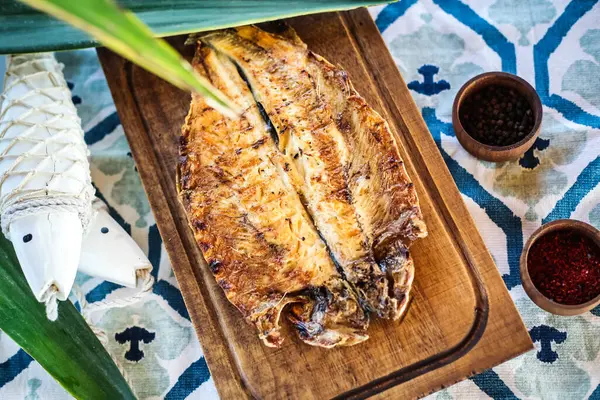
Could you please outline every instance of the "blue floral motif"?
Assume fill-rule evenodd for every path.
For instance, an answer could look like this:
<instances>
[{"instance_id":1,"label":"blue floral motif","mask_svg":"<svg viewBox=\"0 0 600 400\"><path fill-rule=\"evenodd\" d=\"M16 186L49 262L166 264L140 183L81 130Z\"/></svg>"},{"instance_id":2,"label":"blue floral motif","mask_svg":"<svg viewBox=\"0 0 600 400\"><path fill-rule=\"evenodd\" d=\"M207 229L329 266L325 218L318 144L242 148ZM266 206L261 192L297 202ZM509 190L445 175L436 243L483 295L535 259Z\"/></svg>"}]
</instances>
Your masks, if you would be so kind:
<instances>
[{"instance_id":1,"label":"blue floral motif","mask_svg":"<svg viewBox=\"0 0 600 400\"><path fill-rule=\"evenodd\" d=\"M141 343L150 344L155 338L156 334L142 327L136 326L128 327L123 331L115 334L115 340L121 344L129 344L129 349L124 355L127 360L135 362L139 362L144 357L144 353L141 347Z\"/></svg>"},{"instance_id":2,"label":"blue floral motif","mask_svg":"<svg viewBox=\"0 0 600 400\"><path fill-rule=\"evenodd\" d=\"M534 154L534 150L541 151L546 149L550 144L550 140L538 137L530 149L527 150L524 155L520 158L519 163L523 168L533 169L539 165L540 161L538 157Z\"/></svg>"},{"instance_id":3,"label":"blue floral motif","mask_svg":"<svg viewBox=\"0 0 600 400\"><path fill-rule=\"evenodd\" d=\"M167 311L156 299L150 299L139 305L133 305L126 308L117 308L109 309L98 324L112 338L108 344L108 351L119 360L132 380L138 396L142 398L153 396L162 396L169 387L169 375L164 362L178 358L193 338L193 330L188 321L176 317L172 311Z\"/></svg>"},{"instance_id":4,"label":"blue floral motif","mask_svg":"<svg viewBox=\"0 0 600 400\"><path fill-rule=\"evenodd\" d=\"M434 29L435 20L429 20L414 33L396 36L389 44L392 55L402 62L397 65L402 69L405 80L410 81L409 88L416 93L431 97L435 97L434 101L438 102L438 110L442 110L441 115L449 118L453 101L457 91L469 78L484 71L481 67L471 62L455 63L465 52L465 41L454 33L443 34ZM433 76L439 74L444 78L436 82ZM436 65L431 65L431 60L435 60Z\"/></svg>"},{"instance_id":5,"label":"blue floral motif","mask_svg":"<svg viewBox=\"0 0 600 400\"><path fill-rule=\"evenodd\" d=\"M441 91L450 89L450 85L447 81L443 80L438 81L434 81L434 75L439 72L439 68L433 65L426 64L420 67L418 71L423 77L423 82L416 81L412 81L407 84L408 88L413 90L419 93L430 96L436 94L440 93Z\"/></svg>"},{"instance_id":6,"label":"blue floral motif","mask_svg":"<svg viewBox=\"0 0 600 400\"><path fill-rule=\"evenodd\" d=\"M514 368L516 386L523 395L529 397L547 399L583 399L591 389L591 380L587 370L582 368L583 363L593 362L598 359L600 348L600 324L591 322L586 317L579 316L566 318L548 313L540 309L528 297L521 297L515 303L526 325L531 328L530 333L536 345L538 352L530 352L510 362Z\"/></svg>"},{"instance_id":7,"label":"blue floral motif","mask_svg":"<svg viewBox=\"0 0 600 400\"><path fill-rule=\"evenodd\" d=\"M541 342L541 348L537 353L537 358L541 361L547 363L554 363L558 358L558 354L552 350L552 342L559 344L565 342L568 333L559 331L553 327L545 325L534 326L529 332L531 337L534 342Z\"/></svg>"},{"instance_id":8,"label":"blue floral motif","mask_svg":"<svg viewBox=\"0 0 600 400\"><path fill-rule=\"evenodd\" d=\"M524 396L534 398L549 400L579 400L584 398L585 394L589 391L591 386L589 377L586 371L580 368L572 361L568 357L564 358L559 358L554 364L544 363L540 363L535 354L527 353L522 358L522 365L515 372L515 383L517 388ZM567 375L564 371L568 371Z\"/></svg>"},{"instance_id":9,"label":"blue floral motif","mask_svg":"<svg viewBox=\"0 0 600 400\"><path fill-rule=\"evenodd\" d=\"M39 400L41 399L40 395L38 391L42 384L41 380L37 378L33 378L27 381L27 385L29 389L29 393L25 396L25 400Z\"/></svg>"},{"instance_id":10,"label":"blue floral motif","mask_svg":"<svg viewBox=\"0 0 600 400\"><path fill-rule=\"evenodd\" d=\"M588 60L577 60L571 65L565 74L562 81L562 89L575 92L595 107L599 115L600 113L600 92L596 85L591 85L588 77L600 77L600 29L588 30L580 39L580 46L586 53L593 57L594 61Z\"/></svg>"},{"instance_id":11,"label":"blue floral motif","mask_svg":"<svg viewBox=\"0 0 600 400\"><path fill-rule=\"evenodd\" d=\"M502 24L510 24L516 27L521 34L519 41L520 46L528 46L530 43L526 36L537 24L550 22L556 15L556 10L551 2L547 0L534 0L530 1L526 4L521 0L497 0L489 9L489 14L491 19L496 22ZM528 8L527 12L515 12L523 8Z\"/></svg>"},{"instance_id":12,"label":"blue floral motif","mask_svg":"<svg viewBox=\"0 0 600 400\"><path fill-rule=\"evenodd\" d=\"M542 199L549 195L559 195L566 190L568 183L568 177L561 167L573 163L585 148L588 134L588 130L574 130L564 124L551 113L547 113L543 115L542 126L542 132L532 147L518 163L489 164L488 166L497 170L493 178L493 185L494 191L505 196L517 198L527 204L528 209L525 215L526 219L532 221L539 219L539 215L534 209Z\"/></svg>"}]
</instances>

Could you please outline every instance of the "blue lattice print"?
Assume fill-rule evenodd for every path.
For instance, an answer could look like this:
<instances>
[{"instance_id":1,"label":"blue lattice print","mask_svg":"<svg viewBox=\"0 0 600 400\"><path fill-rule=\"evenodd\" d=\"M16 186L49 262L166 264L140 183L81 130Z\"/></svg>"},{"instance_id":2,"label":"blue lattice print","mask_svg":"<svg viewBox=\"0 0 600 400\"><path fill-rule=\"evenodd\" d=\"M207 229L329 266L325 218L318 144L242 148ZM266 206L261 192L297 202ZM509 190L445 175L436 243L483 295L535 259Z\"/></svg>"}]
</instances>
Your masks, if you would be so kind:
<instances>
[{"instance_id":1,"label":"blue lattice print","mask_svg":"<svg viewBox=\"0 0 600 400\"><path fill-rule=\"evenodd\" d=\"M537 350L431 396L439 399L492 397L496 399L515 398L568 399L600 398L600 370L596 367L600 361L600 309L575 318L561 318L540 310L524 295L519 276L519 258L524 241L540 224L559 218L575 218L598 226L600 221L600 82L597 78L600 74L600 7L596 1L502 0L479 2L430 0L426 1L403 1L371 11L382 33L463 196L525 321ZM477 73L499 69L518 74L535 86L542 100L544 111L542 134L518 162L496 164L477 161L458 144L451 125L451 107L454 96L462 84Z\"/></svg>"},{"instance_id":2,"label":"blue lattice print","mask_svg":"<svg viewBox=\"0 0 600 400\"><path fill-rule=\"evenodd\" d=\"M560 218L576 218L600 227L600 39L600 6L597 0L462 0L404 0L370 10L445 160L521 314L537 349L429 397L436 399L490 398L499 399L600 399L600 308L575 318L562 318L541 311L527 298L519 281L518 260L524 242L541 223ZM73 93L92 154L92 175L100 196L109 204L111 213L148 253L157 279L153 294L134 307L97 313L93 321L109 332L109 349L127 369L141 398L194 399L214 399L218 396L163 247L102 72L93 50L58 53ZM536 87L544 106L543 130L537 142L517 163L496 164L477 161L459 146L451 126L451 107L456 92L464 82L476 74L493 69L516 73ZM36 363L4 334L0 333L0 399L62 399L70 397ZM77 277L90 302L124 294L127 289L83 275Z\"/></svg>"}]
</instances>

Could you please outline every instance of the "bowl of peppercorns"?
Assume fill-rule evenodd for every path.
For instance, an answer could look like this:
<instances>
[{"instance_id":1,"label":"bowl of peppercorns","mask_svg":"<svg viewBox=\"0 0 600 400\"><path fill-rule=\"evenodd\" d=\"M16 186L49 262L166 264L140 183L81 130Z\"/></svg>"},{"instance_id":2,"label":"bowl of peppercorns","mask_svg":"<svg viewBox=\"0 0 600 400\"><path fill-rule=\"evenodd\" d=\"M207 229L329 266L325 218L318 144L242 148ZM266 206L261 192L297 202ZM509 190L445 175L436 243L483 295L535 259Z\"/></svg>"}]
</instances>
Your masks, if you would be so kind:
<instances>
[{"instance_id":1,"label":"bowl of peppercorns","mask_svg":"<svg viewBox=\"0 0 600 400\"><path fill-rule=\"evenodd\" d=\"M568 219L561 219L543 225L534 232L524 246L520 261L520 270L521 280L526 293L540 308L555 314L567 316L581 314L590 310L600 304L600 231L594 227L584 222Z\"/></svg>"},{"instance_id":2,"label":"bowl of peppercorns","mask_svg":"<svg viewBox=\"0 0 600 400\"><path fill-rule=\"evenodd\" d=\"M474 77L462 86L454 100L452 116L452 122L458 140L469 153L482 160L498 162L515 160L519 158L532 146L540 132L542 116L542 108L540 99L534 88L526 81L515 75L502 72L488 72Z\"/></svg>"}]
</instances>

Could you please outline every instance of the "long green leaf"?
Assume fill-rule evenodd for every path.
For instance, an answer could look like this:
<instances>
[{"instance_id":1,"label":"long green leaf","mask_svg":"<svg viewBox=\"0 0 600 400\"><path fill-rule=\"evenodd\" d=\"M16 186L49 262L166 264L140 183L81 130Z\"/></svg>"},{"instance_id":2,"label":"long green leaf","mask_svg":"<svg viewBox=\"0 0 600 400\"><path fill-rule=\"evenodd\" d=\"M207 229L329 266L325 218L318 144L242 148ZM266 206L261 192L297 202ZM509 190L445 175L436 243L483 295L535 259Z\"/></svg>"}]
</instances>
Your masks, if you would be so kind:
<instances>
[{"instance_id":1,"label":"long green leaf","mask_svg":"<svg viewBox=\"0 0 600 400\"><path fill-rule=\"evenodd\" d=\"M210 85L208 81L193 70L190 64L176 51L163 40L154 38L152 31L132 13L120 10L114 1L110 0L20 0L31 6L48 13L90 34L107 47L165 80L182 89L198 93L203 96L210 105L232 115L237 111L236 107L220 92Z\"/></svg>"},{"instance_id":2,"label":"long green leaf","mask_svg":"<svg viewBox=\"0 0 600 400\"><path fill-rule=\"evenodd\" d=\"M44 306L36 300L24 277L11 243L0 234L0 329L13 339L19 346L36 360L69 392L75 397L81 399L135 399L134 395L109 355L70 301L59 302L59 317L54 323L47 319Z\"/></svg>"},{"instance_id":3,"label":"long green leaf","mask_svg":"<svg viewBox=\"0 0 600 400\"><path fill-rule=\"evenodd\" d=\"M392 2L392 0L118 0L119 5L135 13L157 35L162 37L256 23L308 14L342 10ZM98 46L97 42L85 34L44 14L31 9L15 0L0 0L0 54L63 50ZM70 0L75 4L81 0Z\"/></svg>"}]
</instances>

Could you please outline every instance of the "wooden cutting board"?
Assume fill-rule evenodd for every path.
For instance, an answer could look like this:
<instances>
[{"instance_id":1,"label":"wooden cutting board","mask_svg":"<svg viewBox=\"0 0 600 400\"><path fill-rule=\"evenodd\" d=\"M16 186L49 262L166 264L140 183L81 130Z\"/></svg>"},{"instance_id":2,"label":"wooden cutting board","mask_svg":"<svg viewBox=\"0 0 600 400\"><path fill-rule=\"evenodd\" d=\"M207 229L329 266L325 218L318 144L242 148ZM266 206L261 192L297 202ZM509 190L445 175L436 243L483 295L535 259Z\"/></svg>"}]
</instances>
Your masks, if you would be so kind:
<instances>
[{"instance_id":1,"label":"wooden cutting board","mask_svg":"<svg viewBox=\"0 0 600 400\"><path fill-rule=\"evenodd\" d=\"M428 238L416 242L411 250L416 266L416 277L409 311L401 323L374 319L369 329L370 340L353 347L328 350L304 345L288 327L284 333L288 337L280 349L270 349L261 344L253 328L245 324L239 313L226 299L207 267L189 229L184 211L177 198L175 176L180 128L190 105L190 96L105 49L98 50L126 135L187 306L221 398L231 399L248 398L361 398L376 394L389 398L411 398L425 395L503 362L533 348L531 340L496 268L465 206L450 174L388 50L368 12L362 9L349 12L324 14L287 20L312 50L346 69L355 87L388 121L396 136L406 167L416 186L429 232ZM190 60L194 49L182 45L184 37L176 37L170 42Z\"/></svg>"}]
</instances>

